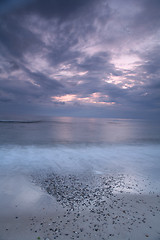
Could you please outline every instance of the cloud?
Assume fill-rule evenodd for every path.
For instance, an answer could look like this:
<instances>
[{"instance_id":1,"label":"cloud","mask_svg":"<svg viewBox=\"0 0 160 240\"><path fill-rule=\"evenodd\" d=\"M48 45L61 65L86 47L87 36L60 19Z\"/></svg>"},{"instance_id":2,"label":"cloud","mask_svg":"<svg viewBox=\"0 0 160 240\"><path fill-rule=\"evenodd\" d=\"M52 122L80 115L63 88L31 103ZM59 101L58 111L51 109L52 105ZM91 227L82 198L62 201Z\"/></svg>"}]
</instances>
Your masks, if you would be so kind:
<instances>
[{"instance_id":1,"label":"cloud","mask_svg":"<svg viewBox=\"0 0 160 240\"><path fill-rule=\"evenodd\" d=\"M133 115L137 116L154 112L159 116L159 111L160 95L159 91L160 81L160 70L159 39L160 29L158 23L160 19L159 10L160 8L159 1L153 0L152 2L148 0L137 1L113 0L104 0L98 1L94 0L67 0L55 0L51 1L33 0L27 1L9 0L0 2L1 9L0 14L1 25L0 23L0 86L0 101L1 106L7 105L8 110L18 105L18 111L29 111L29 107L43 113L54 111L61 115L66 114L71 114L71 108L78 114L86 114L106 116L106 112L112 116Z\"/></svg>"},{"instance_id":2,"label":"cloud","mask_svg":"<svg viewBox=\"0 0 160 240\"><path fill-rule=\"evenodd\" d=\"M141 34L150 34L155 33L155 31L159 30L160 13L159 8L160 10L160 4L159 0L152 0L154 1L147 0L143 0L141 3L141 10L137 15L134 22L134 28Z\"/></svg>"},{"instance_id":3,"label":"cloud","mask_svg":"<svg viewBox=\"0 0 160 240\"><path fill-rule=\"evenodd\" d=\"M66 1L64 0L51 0L53 1L47 0L46 1L40 0L7 0L5 1L1 1L0 4L0 13L3 14L7 14L11 12L13 13L25 15L26 14L35 14L47 19L53 18L57 18L57 17L62 20L63 20L82 11L86 11L88 12L96 0L75 0L77 1L71 0Z\"/></svg>"},{"instance_id":4,"label":"cloud","mask_svg":"<svg viewBox=\"0 0 160 240\"><path fill-rule=\"evenodd\" d=\"M1 0L0 3L0 14L6 14L13 10L18 9L25 6L30 3L34 1L32 0Z\"/></svg>"},{"instance_id":5,"label":"cloud","mask_svg":"<svg viewBox=\"0 0 160 240\"><path fill-rule=\"evenodd\" d=\"M71 14L76 13L81 9L84 10L84 6L86 9L87 5L89 8L89 6L92 1L90 0L79 0L75 1L73 0L69 0L66 2L65 0L61 0L57 1L57 0L50 1L48 0L44 2L43 0L38 0L37 1L33 1L33 2L31 5L30 4L26 10L32 13L35 13L44 17L48 19L48 18L57 17L62 18L62 19L70 16Z\"/></svg>"}]
</instances>

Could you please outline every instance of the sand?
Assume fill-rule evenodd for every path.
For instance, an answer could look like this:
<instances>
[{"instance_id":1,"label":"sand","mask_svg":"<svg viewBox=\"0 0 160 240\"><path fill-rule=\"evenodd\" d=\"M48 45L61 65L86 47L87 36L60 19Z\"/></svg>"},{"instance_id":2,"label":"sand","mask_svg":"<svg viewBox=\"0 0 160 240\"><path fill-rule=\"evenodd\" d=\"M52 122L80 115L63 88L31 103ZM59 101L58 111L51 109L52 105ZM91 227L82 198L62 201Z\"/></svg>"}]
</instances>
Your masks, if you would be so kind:
<instances>
[{"instance_id":1,"label":"sand","mask_svg":"<svg viewBox=\"0 0 160 240\"><path fill-rule=\"evenodd\" d=\"M37 200L25 207L24 201L15 198L7 202L5 197L1 202L0 233L0 240L37 240L35 239L51 240L55 239L62 240L78 239L83 240L104 240L108 239L117 240L139 240L147 239L156 240L160 239L160 194L152 192L146 193L139 182L137 180L123 174L80 173L70 174L50 172L51 173L34 173L29 180L28 194L32 189L32 195L37 194ZM150 184L145 179L145 185ZM26 193L25 199L28 197Z\"/></svg>"}]
</instances>

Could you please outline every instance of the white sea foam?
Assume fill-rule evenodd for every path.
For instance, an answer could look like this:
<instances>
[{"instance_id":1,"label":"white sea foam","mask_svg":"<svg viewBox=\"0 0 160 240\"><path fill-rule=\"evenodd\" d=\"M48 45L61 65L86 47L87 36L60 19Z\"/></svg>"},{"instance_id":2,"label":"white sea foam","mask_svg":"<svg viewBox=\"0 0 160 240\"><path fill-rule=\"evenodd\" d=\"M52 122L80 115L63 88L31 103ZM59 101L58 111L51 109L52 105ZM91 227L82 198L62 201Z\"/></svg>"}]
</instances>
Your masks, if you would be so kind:
<instances>
[{"instance_id":1,"label":"white sea foam","mask_svg":"<svg viewBox=\"0 0 160 240\"><path fill-rule=\"evenodd\" d=\"M77 147L57 146L51 147L29 146L2 146L0 149L0 154L1 158L0 163L1 168L6 167L19 170L24 170L26 171L35 168L45 168L47 167L52 168L58 171L66 171L85 170L102 171L113 170L131 172L133 171L138 172L148 172L149 175L153 170L157 173L160 168L160 161L159 163L160 150L159 145L144 145L140 146L132 145L116 145L111 146L81 146Z\"/></svg>"},{"instance_id":2,"label":"white sea foam","mask_svg":"<svg viewBox=\"0 0 160 240\"><path fill-rule=\"evenodd\" d=\"M126 186L132 182L134 182L130 179L136 179L140 188L145 189L143 193L155 192L160 193L160 188L159 184L160 178L160 163L159 159L160 153L160 149L158 145L130 145L96 146L71 146L69 147L60 145L60 146L49 147L31 146L21 146L17 145L7 146L5 145L0 147L0 189L6 191L5 182L12 182L14 179L21 178L21 176L26 176L26 179L36 171L41 177L50 171L61 173L74 173L83 172L103 175L104 174L111 174L117 176L117 174L122 174L125 176ZM16 186L20 186L18 182Z\"/></svg>"}]
</instances>

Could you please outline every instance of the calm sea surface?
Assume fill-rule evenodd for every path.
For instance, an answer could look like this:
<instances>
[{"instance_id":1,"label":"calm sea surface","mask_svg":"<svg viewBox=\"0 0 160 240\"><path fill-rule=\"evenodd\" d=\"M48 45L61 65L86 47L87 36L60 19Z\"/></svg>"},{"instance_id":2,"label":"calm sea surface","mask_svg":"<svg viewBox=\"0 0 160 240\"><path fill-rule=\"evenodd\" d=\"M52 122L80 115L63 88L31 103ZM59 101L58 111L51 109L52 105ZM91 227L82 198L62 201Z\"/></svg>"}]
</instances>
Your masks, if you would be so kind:
<instances>
[{"instance_id":1,"label":"calm sea surface","mask_svg":"<svg viewBox=\"0 0 160 240\"><path fill-rule=\"evenodd\" d=\"M60 118L40 119L36 119L8 121L0 121L0 146L4 145L33 146L48 146L52 147L58 144L61 145L73 145L77 144L90 145L98 145L102 144L107 145L116 144L126 145L133 144L137 145L152 144L160 144L160 126L159 122L155 122L140 120L102 119L90 119L72 118L62 117Z\"/></svg>"},{"instance_id":2,"label":"calm sea surface","mask_svg":"<svg viewBox=\"0 0 160 240\"><path fill-rule=\"evenodd\" d=\"M8 172L13 174L17 172L20 173L27 173L36 169L45 169L49 168L55 171L84 171L103 172L112 171L140 176L149 177L155 187L159 186L160 174L160 126L159 122L154 121L114 119L90 119L58 117L47 119L37 119L35 120L31 118L27 120L17 121L0 121L0 173Z\"/></svg>"}]
</instances>

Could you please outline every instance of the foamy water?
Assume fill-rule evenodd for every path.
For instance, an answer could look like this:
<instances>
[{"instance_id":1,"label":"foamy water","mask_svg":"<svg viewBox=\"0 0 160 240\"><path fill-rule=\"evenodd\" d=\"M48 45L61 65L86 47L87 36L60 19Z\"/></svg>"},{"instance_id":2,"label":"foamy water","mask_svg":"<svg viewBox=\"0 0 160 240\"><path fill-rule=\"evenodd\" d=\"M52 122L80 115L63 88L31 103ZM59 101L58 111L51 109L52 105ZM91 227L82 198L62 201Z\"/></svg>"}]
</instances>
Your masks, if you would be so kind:
<instances>
[{"instance_id":1,"label":"foamy water","mask_svg":"<svg viewBox=\"0 0 160 240\"><path fill-rule=\"evenodd\" d=\"M84 119L62 118L33 121L5 121L0 122L0 168L1 178L7 175L8 177L20 174L24 174L29 176L31 172L39 170L49 170L65 172L86 171L97 173L119 173L128 174L132 176L148 178L152 181L152 185L148 186L148 190L153 188L157 189L160 178L160 129L158 123L134 120L100 119Z\"/></svg>"},{"instance_id":2,"label":"foamy water","mask_svg":"<svg viewBox=\"0 0 160 240\"><path fill-rule=\"evenodd\" d=\"M51 167L57 171L67 170L65 171L86 170L104 171L111 170L119 171L128 172L126 171L148 174L152 174L152 170L154 170L153 174L158 173L160 169L160 162L159 158L160 154L160 150L159 145L139 146L131 145L93 146L57 146L55 147L48 147L40 146L42 147L32 146L9 146L0 148L1 163L1 167L9 168L13 169L21 170L25 172L29 171L35 168L46 168Z\"/></svg>"}]
</instances>

